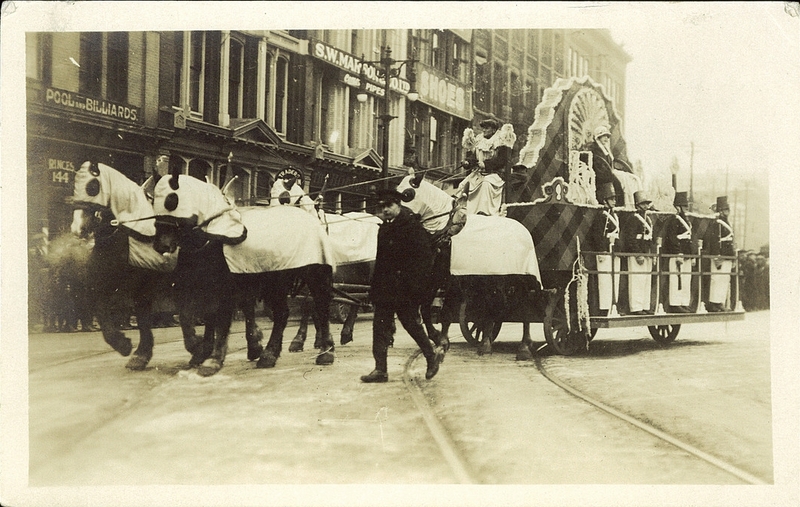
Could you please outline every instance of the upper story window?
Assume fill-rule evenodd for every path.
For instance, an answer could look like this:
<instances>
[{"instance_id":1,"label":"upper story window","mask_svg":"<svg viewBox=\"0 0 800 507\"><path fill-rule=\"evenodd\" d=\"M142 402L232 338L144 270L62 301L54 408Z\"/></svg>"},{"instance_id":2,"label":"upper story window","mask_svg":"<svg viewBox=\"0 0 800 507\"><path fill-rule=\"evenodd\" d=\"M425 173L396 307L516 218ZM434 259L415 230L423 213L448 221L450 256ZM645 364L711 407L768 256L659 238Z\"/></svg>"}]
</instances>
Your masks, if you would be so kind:
<instances>
[{"instance_id":1,"label":"upper story window","mask_svg":"<svg viewBox=\"0 0 800 507\"><path fill-rule=\"evenodd\" d=\"M188 104L192 112L202 113L203 109L205 63L206 33L194 31L190 35L190 43L184 51L184 54L188 53L186 60L189 62L188 73Z\"/></svg>"},{"instance_id":2,"label":"upper story window","mask_svg":"<svg viewBox=\"0 0 800 507\"><path fill-rule=\"evenodd\" d=\"M276 62L275 77L275 104L274 127L276 131L282 133L286 130L288 91L288 62L287 58L279 57Z\"/></svg>"},{"instance_id":3,"label":"upper story window","mask_svg":"<svg viewBox=\"0 0 800 507\"><path fill-rule=\"evenodd\" d=\"M127 102L128 90L128 62L129 34L126 32L110 32L107 39L108 44L107 59L107 99L119 102Z\"/></svg>"},{"instance_id":4,"label":"upper story window","mask_svg":"<svg viewBox=\"0 0 800 507\"><path fill-rule=\"evenodd\" d=\"M228 75L229 88L228 92L228 113L231 118L242 118L243 102L244 60L244 44L237 39L231 37L230 46L230 53Z\"/></svg>"},{"instance_id":5,"label":"upper story window","mask_svg":"<svg viewBox=\"0 0 800 507\"><path fill-rule=\"evenodd\" d=\"M80 34L79 85L79 93L97 97L101 96L102 86L103 34L99 32L89 32Z\"/></svg>"}]
</instances>

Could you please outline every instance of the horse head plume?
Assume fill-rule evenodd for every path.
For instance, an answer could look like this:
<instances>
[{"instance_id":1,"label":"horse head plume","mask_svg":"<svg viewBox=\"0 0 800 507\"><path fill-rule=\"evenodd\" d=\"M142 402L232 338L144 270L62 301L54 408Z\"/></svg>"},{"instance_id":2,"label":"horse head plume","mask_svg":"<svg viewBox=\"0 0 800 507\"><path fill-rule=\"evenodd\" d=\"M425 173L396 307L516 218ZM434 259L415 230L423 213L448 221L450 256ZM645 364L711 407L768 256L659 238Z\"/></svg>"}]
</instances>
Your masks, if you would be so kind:
<instances>
[{"instance_id":1,"label":"horse head plume","mask_svg":"<svg viewBox=\"0 0 800 507\"><path fill-rule=\"evenodd\" d=\"M176 164L171 168L170 173L171 177L169 183L170 188L174 190L178 190L179 186L180 167Z\"/></svg>"},{"instance_id":2,"label":"horse head plume","mask_svg":"<svg viewBox=\"0 0 800 507\"><path fill-rule=\"evenodd\" d=\"M411 186L418 189L424 177L424 173L422 172L418 172L420 173L414 173L413 176L410 181Z\"/></svg>"}]
</instances>

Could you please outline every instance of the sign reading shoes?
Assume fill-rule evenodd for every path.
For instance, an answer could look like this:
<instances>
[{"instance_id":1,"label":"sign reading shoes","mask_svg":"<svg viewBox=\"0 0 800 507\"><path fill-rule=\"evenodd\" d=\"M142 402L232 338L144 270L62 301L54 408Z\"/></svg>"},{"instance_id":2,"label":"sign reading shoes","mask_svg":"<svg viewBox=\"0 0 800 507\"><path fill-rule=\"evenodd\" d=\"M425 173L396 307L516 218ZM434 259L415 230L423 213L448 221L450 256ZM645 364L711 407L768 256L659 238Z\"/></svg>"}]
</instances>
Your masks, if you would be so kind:
<instances>
[{"instance_id":1,"label":"sign reading shoes","mask_svg":"<svg viewBox=\"0 0 800 507\"><path fill-rule=\"evenodd\" d=\"M383 97L385 83L384 79L379 77L379 68L372 63L364 62L359 58L321 41L311 39L311 55L316 58L347 72L342 80L349 86L358 87L360 83L360 76L363 69L367 81L366 88L368 92ZM410 83L404 78L392 77L389 83L389 88L394 91L406 95L410 90Z\"/></svg>"},{"instance_id":2,"label":"sign reading shoes","mask_svg":"<svg viewBox=\"0 0 800 507\"><path fill-rule=\"evenodd\" d=\"M140 119L139 108L130 105L115 103L107 100L88 97L77 93L48 87L44 93L44 103L49 106L53 106L88 113L94 116L98 116L105 117L132 123L137 123Z\"/></svg>"},{"instance_id":3,"label":"sign reading shoes","mask_svg":"<svg viewBox=\"0 0 800 507\"><path fill-rule=\"evenodd\" d=\"M419 99L422 102L446 112L462 118L472 119L471 91L467 85L447 75L441 71L423 64L418 64L417 70Z\"/></svg>"}]
</instances>

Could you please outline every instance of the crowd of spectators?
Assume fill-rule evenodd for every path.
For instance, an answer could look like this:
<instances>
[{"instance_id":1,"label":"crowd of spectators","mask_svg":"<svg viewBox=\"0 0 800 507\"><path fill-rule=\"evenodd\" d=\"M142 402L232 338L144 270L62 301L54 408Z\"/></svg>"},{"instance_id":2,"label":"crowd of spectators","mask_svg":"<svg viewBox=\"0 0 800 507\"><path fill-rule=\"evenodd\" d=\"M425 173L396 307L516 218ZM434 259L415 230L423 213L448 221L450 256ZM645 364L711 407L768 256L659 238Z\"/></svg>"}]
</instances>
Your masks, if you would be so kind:
<instances>
[{"instance_id":1,"label":"crowd of spectators","mask_svg":"<svg viewBox=\"0 0 800 507\"><path fill-rule=\"evenodd\" d=\"M762 248L759 253L752 250L739 251L738 256L739 261L740 279L741 301L746 311L753 311L769 309L770 305L769 253L768 248Z\"/></svg>"}]
</instances>

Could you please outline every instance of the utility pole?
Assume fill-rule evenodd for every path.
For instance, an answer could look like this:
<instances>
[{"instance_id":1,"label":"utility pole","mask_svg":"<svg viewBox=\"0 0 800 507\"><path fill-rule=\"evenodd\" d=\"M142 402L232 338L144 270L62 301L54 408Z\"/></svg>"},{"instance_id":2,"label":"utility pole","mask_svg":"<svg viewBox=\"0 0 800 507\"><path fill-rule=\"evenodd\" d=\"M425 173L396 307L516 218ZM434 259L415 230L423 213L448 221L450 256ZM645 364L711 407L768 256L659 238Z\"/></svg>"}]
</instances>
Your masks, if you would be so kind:
<instances>
[{"instance_id":1,"label":"utility pole","mask_svg":"<svg viewBox=\"0 0 800 507\"><path fill-rule=\"evenodd\" d=\"M694 206L693 185L693 167L694 145L693 140L690 145L691 146L690 157L690 178L689 201L689 210L693 210Z\"/></svg>"}]
</instances>

